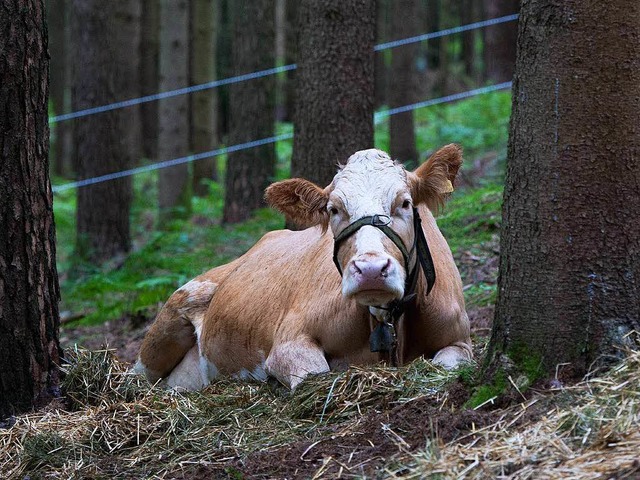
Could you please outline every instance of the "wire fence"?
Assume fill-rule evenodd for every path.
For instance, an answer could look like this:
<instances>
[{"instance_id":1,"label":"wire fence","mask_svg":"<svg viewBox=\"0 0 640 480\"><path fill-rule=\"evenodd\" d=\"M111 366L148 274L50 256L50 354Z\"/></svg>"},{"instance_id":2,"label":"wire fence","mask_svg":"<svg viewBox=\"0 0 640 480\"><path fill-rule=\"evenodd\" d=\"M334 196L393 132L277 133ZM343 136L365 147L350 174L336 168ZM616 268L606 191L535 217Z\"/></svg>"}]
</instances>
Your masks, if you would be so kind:
<instances>
[{"instance_id":1,"label":"wire fence","mask_svg":"<svg viewBox=\"0 0 640 480\"><path fill-rule=\"evenodd\" d=\"M53 194L74 188L78 188L143 173L166 168L203 159L210 158L234 152L292 139L294 133L287 133L278 135L200 153L160 162L144 166L68 183L52 187ZM389 116L439 104L451 102L497 91L511 88L513 82L505 82L499 84L480 88L424 101L391 109L382 110L374 114L374 122L378 123Z\"/></svg>"},{"instance_id":2,"label":"wire fence","mask_svg":"<svg viewBox=\"0 0 640 480\"><path fill-rule=\"evenodd\" d=\"M49 124L54 124L60 122L123 108L197 92L251 80L294 70L298 67L296 63L240 75L192 86L126 100L50 117ZM455 27L376 45L373 50L381 51L410 44L474 30L517 20L518 14L504 16Z\"/></svg>"},{"instance_id":3,"label":"wire fence","mask_svg":"<svg viewBox=\"0 0 640 480\"><path fill-rule=\"evenodd\" d=\"M53 194L71 189L83 187L143 173L162 169L273 143L293 139L293 132L278 135L208 151L159 162L152 164L58 185L52 187ZM51 124L159 100L197 92L294 70L298 67L295 63L283 66L213 81L206 83L131 99L51 117L48 124ZM513 21L518 18L518 14L513 14L437 31L376 45L373 50L381 51L406 45ZM389 116L435 105L459 100L504 89L511 88L511 82L505 82L500 84L484 87L403 106L376 112L373 119L376 124Z\"/></svg>"}]
</instances>

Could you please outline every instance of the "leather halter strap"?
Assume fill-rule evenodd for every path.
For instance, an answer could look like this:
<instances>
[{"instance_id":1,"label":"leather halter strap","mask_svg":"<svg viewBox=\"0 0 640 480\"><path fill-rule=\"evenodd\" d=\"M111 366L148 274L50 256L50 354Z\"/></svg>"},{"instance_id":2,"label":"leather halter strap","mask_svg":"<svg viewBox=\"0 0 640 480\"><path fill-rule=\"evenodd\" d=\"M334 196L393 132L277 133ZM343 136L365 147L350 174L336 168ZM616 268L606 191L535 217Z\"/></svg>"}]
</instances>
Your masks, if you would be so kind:
<instances>
[{"instance_id":1,"label":"leather halter strap","mask_svg":"<svg viewBox=\"0 0 640 480\"><path fill-rule=\"evenodd\" d=\"M435 283L436 278L434 265L422 226L421 219L415 206L413 210L414 222L414 243L410 252L406 247L399 235L389 226L391 218L386 215L365 216L351 223L334 238L334 245L333 260L340 274L343 274L342 270L337 257L339 249L342 243L364 226L373 226L382 231L402 253L407 274L405 285L405 299L414 292L418 274L418 268L410 269L410 255L416 250L419 263L425 275L427 282L427 296Z\"/></svg>"}]
</instances>

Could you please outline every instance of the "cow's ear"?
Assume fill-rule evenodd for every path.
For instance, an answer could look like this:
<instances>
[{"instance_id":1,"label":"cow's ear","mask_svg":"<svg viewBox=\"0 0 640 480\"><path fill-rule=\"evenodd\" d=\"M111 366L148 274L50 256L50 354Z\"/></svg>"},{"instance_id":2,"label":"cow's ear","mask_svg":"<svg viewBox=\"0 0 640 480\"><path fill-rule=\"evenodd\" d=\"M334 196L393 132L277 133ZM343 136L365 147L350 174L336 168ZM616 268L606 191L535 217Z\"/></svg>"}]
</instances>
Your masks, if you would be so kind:
<instances>
[{"instance_id":1,"label":"cow's ear","mask_svg":"<svg viewBox=\"0 0 640 480\"><path fill-rule=\"evenodd\" d=\"M298 226L305 228L317 225L322 225L324 231L326 230L329 218L326 210L326 206L328 201L328 188L323 190L312 182L302 179L295 178L274 183L266 189L265 197L268 204L281 212L290 220Z\"/></svg>"},{"instance_id":2,"label":"cow's ear","mask_svg":"<svg viewBox=\"0 0 640 480\"><path fill-rule=\"evenodd\" d=\"M434 212L438 210L442 206L449 195L454 189L453 187L458 170L462 163L462 151L461 147L455 144L450 144L441 148L437 151L424 163L413 172L409 174L409 181L414 204L424 203Z\"/></svg>"}]
</instances>

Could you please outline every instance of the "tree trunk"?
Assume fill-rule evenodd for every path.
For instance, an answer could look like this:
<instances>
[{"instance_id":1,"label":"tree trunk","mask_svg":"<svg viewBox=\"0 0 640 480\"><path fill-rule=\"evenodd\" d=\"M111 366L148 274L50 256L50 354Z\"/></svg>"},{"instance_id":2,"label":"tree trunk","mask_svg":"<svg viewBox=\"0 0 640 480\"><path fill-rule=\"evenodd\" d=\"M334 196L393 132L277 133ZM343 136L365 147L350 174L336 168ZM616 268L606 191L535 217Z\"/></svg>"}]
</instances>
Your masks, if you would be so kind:
<instances>
[{"instance_id":1,"label":"tree trunk","mask_svg":"<svg viewBox=\"0 0 640 480\"><path fill-rule=\"evenodd\" d=\"M389 81L389 100L391 109L411 104L416 101L416 73L415 64L418 52L418 43L413 43L392 49L391 73ZM416 145L414 118L413 111L392 115L389 120L390 130L390 154L393 159L401 161L412 167L417 166L418 156ZM391 11L394 40L415 36L418 32L418 9L417 0L394 0Z\"/></svg>"},{"instance_id":2,"label":"tree trunk","mask_svg":"<svg viewBox=\"0 0 640 480\"><path fill-rule=\"evenodd\" d=\"M393 52L389 50L376 52L374 56L374 70L375 74L374 85L374 99L375 109L387 104L389 72L388 71L388 56ZM390 17L391 4L390 0L376 0L376 36L375 43L380 44L389 41L391 32L396 39L400 37L397 33L392 31Z\"/></svg>"},{"instance_id":3,"label":"tree trunk","mask_svg":"<svg viewBox=\"0 0 640 480\"><path fill-rule=\"evenodd\" d=\"M285 59L284 64L292 64L298 62L298 49L297 26L298 10L299 0L286 0L286 6ZM286 109L283 121L293 122L295 107L295 83L296 71L291 70L286 72L285 77L285 101Z\"/></svg>"},{"instance_id":4,"label":"tree trunk","mask_svg":"<svg viewBox=\"0 0 640 480\"><path fill-rule=\"evenodd\" d=\"M42 1L15 1L3 1L3 12L0 18L0 98L1 111L0 120L0 247L0 419L38 407L58 393L58 368L60 357L58 334L59 320L58 304L59 292L55 260L55 231L52 206L52 194L48 173L49 126L48 119L49 68L44 5Z\"/></svg>"},{"instance_id":5,"label":"tree trunk","mask_svg":"<svg viewBox=\"0 0 640 480\"><path fill-rule=\"evenodd\" d=\"M464 72L468 79L471 80L475 78L475 40L476 30L471 30L462 33L462 58L464 66ZM474 0L459 0L458 4L460 9L460 17L461 24L466 25L476 21L476 15L474 9L476 1Z\"/></svg>"},{"instance_id":6,"label":"tree trunk","mask_svg":"<svg viewBox=\"0 0 640 480\"><path fill-rule=\"evenodd\" d=\"M554 376L557 366L568 363L567 374L582 376L596 363L602 363L621 356L626 334L635 329L640 332L640 193L640 128L640 3L629 0L617 0L605 3L594 0L569 0L562 2L531 0L523 4L520 23L504 201L498 302L489 352L493 365L500 356L539 358L545 373Z\"/></svg>"},{"instance_id":7,"label":"tree trunk","mask_svg":"<svg viewBox=\"0 0 640 480\"><path fill-rule=\"evenodd\" d=\"M441 26L441 0L426 0L428 5L427 9L427 13L429 25L429 32L435 32L440 30ZM427 50L427 58L428 68L432 70L438 70L440 67L440 58L441 44L442 36L428 41Z\"/></svg>"},{"instance_id":8,"label":"tree trunk","mask_svg":"<svg viewBox=\"0 0 640 480\"><path fill-rule=\"evenodd\" d=\"M485 41L484 50L485 72L487 80L497 83L506 82L512 79L516 56L516 49L518 28L516 20L488 27L485 30ZM520 0L484 0L485 15L487 19L518 13Z\"/></svg>"},{"instance_id":9,"label":"tree trunk","mask_svg":"<svg viewBox=\"0 0 640 480\"><path fill-rule=\"evenodd\" d=\"M155 94L159 92L159 20L160 7L159 0L142 0L141 32L140 47L140 93L144 96ZM158 117L159 105L157 101L142 103L140 109L141 120L142 150L144 156L148 159L156 160L158 156Z\"/></svg>"},{"instance_id":10,"label":"tree trunk","mask_svg":"<svg viewBox=\"0 0 640 480\"><path fill-rule=\"evenodd\" d=\"M49 0L46 4L49 36L50 64L50 101L52 105L54 115L65 113L65 92L69 78L66 72L67 62L65 58L67 45L65 41L66 13L66 6L67 0ZM63 138L63 132L66 122L60 122L53 125L52 138L53 142L50 163L54 174L60 176L67 174L69 170L68 160L65 156Z\"/></svg>"},{"instance_id":11,"label":"tree trunk","mask_svg":"<svg viewBox=\"0 0 640 480\"><path fill-rule=\"evenodd\" d=\"M72 20L74 53L75 61L73 103L76 111L138 96L138 63L140 3L136 1L124 2L103 2L99 0L74 0ZM130 251L129 215L132 193L131 178L127 177L80 188L77 195L77 251L80 256L97 263ZM88 116L76 122L74 131L76 158L76 171L80 180L128 169L138 157L136 148L139 124L137 107L131 107Z\"/></svg>"},{"instance_id":12,"label":"tree trunk","mask_svg":"<svg viewBox=\"0 0 640 480\"><path fill-rule=\"evenodd\" d=\"M253 211L264 205L264 189L273 178L275 166L275 150L274 143L228 154L225 184L226 188L223 223L236 223L249 218ZM254 0L250 2L232 2L230 6L234 34L232 48L234 76L274 67L274 25L275 7L274 0ZM229 87L230 117L231 129L228 144L233 145L274 136L274 94L275 80L273 75L261 78L235 84Z\"/></svg>"},{"instance_id":13,"label":"tree trunk","mask_svg":"<svg viewBox=\"0 0 640 480\"><path fill-rule=\"evenodd\" d=\"M337 162L346 162L348 157L356 151L373 147L374 71L375 2L368 0L303 0L299 6L299 59L297 73L297 100L292 170L292 177L303 177L321 185L328 185L335 174Z\"/></svg>"},{"instance_id":14,"label":"tree trunk","mask_svg":"<svg viewBox=\"0 0 640 480\"><path fill-rule=\"evenodd\" d=\"M160 28L160 62L159 66L160 82L160 91L167 91L185 87L188 83L189 43L189 3L185 0L161 0ZM161 100L159 104L159 130L158 157L164 161L188 155L189 149L189 99L186 94ZM191 210L191 184L189 178L189 163L179 165L159 170L159 215L160 225L165 225L173 219L189 217Z\"/></svg>"},{"instance_id":15,"label":"tree trunk","mask_svg":"<svg viewBox=\"0 0 640 480\"><path fill-rule=\"evenodd\" d=\"M192 47L190 51L192 56L190 68L191 74L191 84L197 85L217 79L216 60L217 36L219 17L218 7L220 3L216 0L194 0L191 5ZM191 103L191 150L196 153L210 151L219 143L217 137L217 117L218 89L214 88L193 93L190 97ZM193 163L193 193L199 196L206 196L210 190L203 180L217 180L217 156L199 160Z\"/></svg>"}]
</instances>

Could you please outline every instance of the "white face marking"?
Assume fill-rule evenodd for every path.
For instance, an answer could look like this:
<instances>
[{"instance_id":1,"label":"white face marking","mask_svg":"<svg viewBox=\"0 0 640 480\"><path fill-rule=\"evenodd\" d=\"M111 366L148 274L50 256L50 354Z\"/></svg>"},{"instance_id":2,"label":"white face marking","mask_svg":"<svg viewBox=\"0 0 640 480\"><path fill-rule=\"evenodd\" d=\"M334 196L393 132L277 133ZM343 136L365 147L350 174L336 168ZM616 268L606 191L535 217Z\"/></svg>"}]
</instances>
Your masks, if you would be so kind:
<instances>
[{"instance_id":1,"label":"white face marking","mask_svg":"<svg viewBox=\"0 0 640 480\"><path fill-rule=\"evenodd\" d=\"M351 223L365 216L386 215L391 219L389 226L402 238L409 251L413 242L411 199L405 168L392 161L388 155L380 150L372 149L358 152L351 156L346 165L334 178L334 188L330 195L328 209L331 214L330 225L335 236ZM339 249L348 249L349 258L343 260L343 271L342 294L348 297L355 297L362 305L383 305L403 296L406 275L404 261L399 250L391 244L387 236L380 229L370 226L364 226L342 244Z\"/></svg>"}]
</instances>

